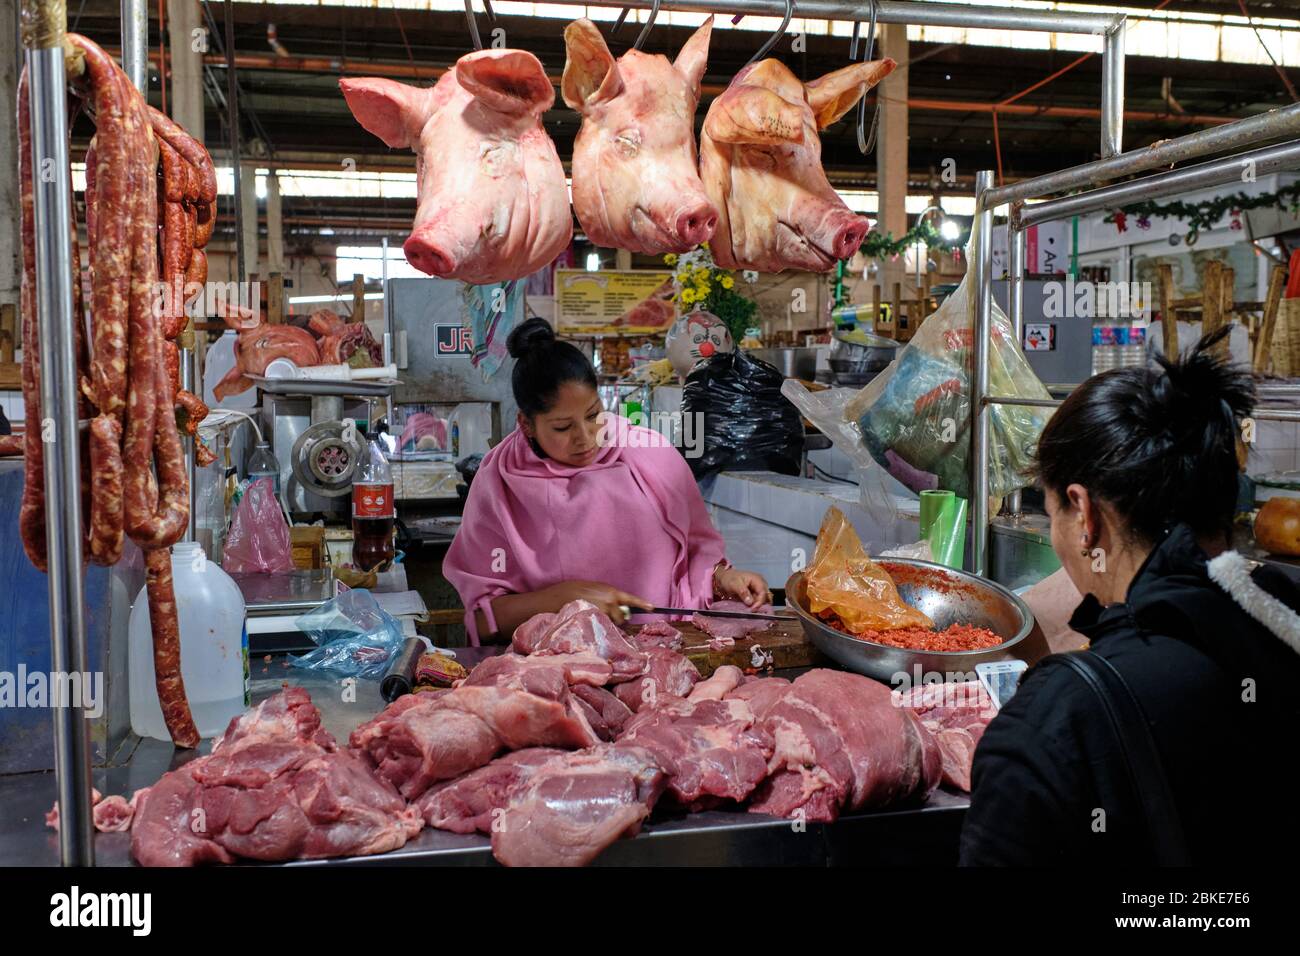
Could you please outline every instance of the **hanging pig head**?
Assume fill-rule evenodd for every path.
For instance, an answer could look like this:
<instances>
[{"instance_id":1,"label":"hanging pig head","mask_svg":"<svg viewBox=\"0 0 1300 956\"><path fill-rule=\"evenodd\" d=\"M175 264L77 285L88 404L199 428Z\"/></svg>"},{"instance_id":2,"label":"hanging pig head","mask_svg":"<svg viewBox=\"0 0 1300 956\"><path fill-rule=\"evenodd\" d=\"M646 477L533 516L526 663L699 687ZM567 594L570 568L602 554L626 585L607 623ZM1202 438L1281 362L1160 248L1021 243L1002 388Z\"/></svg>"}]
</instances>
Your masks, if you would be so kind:
<instances>
[{"instance_id":1,"label":"hanging pig head","mask_svg":"<svg viewBox=\"0 0 1300 956\"><path fill-rule=\"evenodd\" d=\"M404 249L408 262L426 274L484 284L521 278L550 263L570 242L572 231L564 172L553 143L542 126L541 115L554 103L554 91L538 59L524 50L482 50L462 57L432 88L419 88L380 78L341 79L339 87L360 125L394 148L410 147L417 156L417 213Z\"/></svg>"},{"instance_id":2,"label":"hanging pig head","mask_svg":"<svg viewBox=\"0 0 1300 956\"><path fill-rule=\"evenodd\" d=\"M673 63L663 56L629 50L616 61L594 24L585 18L571 23L565 30L567 57L561 87L564 101L584 117L575 141L572 163L573 208L583 229L593 244L647 254L684 252L713 237L718 212L705 194L697 168L694 118L706 64L712 19L708 19L685 44Z\"/></svg>"},{"instance_id":3,"label":"hanging pig head","mask_svg":"<svg viewBox=\"0 0 1300 956\"><path fill-rule=\"evenodd\" d=\"M775 273L789 268L824 273L856 251L870 229L870 220L849 210L834 192L821 166L819 131L836 122L873 86L895 69L896 63L890 59L855 64L804 84L778 60L768 59L742 69L710 107L702 131L700 170L707 194L721 214L716 235L710 247L717 265L728 270L740 268Z\"/></svg>"}]
</instances>

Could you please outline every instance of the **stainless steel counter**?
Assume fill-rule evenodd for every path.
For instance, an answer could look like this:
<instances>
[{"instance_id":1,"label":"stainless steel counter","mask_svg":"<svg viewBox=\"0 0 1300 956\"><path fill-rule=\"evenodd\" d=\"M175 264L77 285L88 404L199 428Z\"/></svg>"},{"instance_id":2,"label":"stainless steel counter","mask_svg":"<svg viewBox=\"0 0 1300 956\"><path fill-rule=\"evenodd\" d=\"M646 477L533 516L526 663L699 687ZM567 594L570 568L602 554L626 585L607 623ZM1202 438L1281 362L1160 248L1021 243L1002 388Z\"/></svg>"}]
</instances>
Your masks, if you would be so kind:
<instances>
[{"instance_id":1,"label":"stainless steel counter","mask_svg":"<svg viewBox=\"0 0 1300 956\"><path fill-rule=\"evenodd\" d=\"M957 839L969 798L936 790L923 806L889 812L854 814L829 825L813 824L798 829L791 821L757 814L723 811L678 815L657 811L637 838L616 842L597 859L598 865L824 865L842 862L887 864L932 863L947 865L955 862ZM0 865L53 866L58 865L57 837L44 824L44 814L54 803L55 787L52 772L0 776ZM307 689L322 713L322 724L342 742L358 724L383 708L376 681L357 681L355 701L345 701L340 682L286 666L284 662L253 662L253 698L256 703L276 692L285 680ZM390 865L495 865L487 837L426 829L400 850L378 856L295 862L289 866ZM195 754L179 754L169 742L134 738L112 765L94 770L94 786L105 794L129 794L156 781L165 772L193 759ZM98 833L95 841L96 863L101 866L131 866L129 833ZM489 649L456 649L467 667L493 652ZM199 752L207 753L211 742L205 742Z\"/></svg>"}]
</instances>

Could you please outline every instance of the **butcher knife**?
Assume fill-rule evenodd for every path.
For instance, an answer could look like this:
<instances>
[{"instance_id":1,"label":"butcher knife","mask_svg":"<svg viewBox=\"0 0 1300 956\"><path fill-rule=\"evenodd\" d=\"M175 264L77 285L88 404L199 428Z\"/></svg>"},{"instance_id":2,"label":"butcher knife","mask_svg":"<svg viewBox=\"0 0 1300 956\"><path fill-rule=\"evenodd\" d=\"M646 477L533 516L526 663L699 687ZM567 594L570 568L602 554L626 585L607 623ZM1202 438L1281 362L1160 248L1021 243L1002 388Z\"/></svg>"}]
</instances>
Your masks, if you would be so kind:
<instances>
[{"instance_id":1,"label":"butcher knife","mask_svg":"<svg viewBox=\"0 0 1300 956\"><path fill-rule=\"evenodd\" d=\"M626 605L619 605L625 616L661 615L692 616L696 614L717 617L739 619L754 619L770 621L798 621L797 617L793 615L776 614L722 610L663 607L653 607L649 609L632 608Z\"/></svg>"}]
</instances>

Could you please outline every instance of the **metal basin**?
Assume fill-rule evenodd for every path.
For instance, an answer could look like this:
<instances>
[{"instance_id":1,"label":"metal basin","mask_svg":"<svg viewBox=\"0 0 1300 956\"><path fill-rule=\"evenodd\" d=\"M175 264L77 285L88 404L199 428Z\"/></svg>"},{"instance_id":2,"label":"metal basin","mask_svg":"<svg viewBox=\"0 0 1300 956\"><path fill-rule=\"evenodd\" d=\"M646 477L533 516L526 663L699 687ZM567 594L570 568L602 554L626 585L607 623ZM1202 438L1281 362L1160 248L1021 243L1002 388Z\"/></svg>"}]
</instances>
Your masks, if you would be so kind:
<instances>
[{"instance_id":1,"label":"metal basin","mask_svg":"<svg viewBox=\"0 0 1300 956\"><path fill-rule=\"evenodd\" d=\"M817 648L848 669L891 684L898 674L905 674L915 683L918 667L921 674L938 673L951 680L973 679L975 664L1011 657L1009 650L1025 638L1033 628L1034 618L1025 602L999 584L971 574L929 562L890 558L877 561L892 577L904 602L928 614L939 630L956 623L984 627L1004 638L1003 644L982 650L947 652L909 650L852 637L826 624L808 611L804 572L795 572L786 583L786 604L798 615L806 635Z\"/></svg>"},{"instance_id":2,"label":"metal basin","mask_svg":"<svg viewBox=\"0 0 1300 956\"><path fill-rule=\"evenodd\" d=\"M845 387L861 387L868 383L894 360L899 345L896 341L860 331L851 333L835 333L827 360L836 384Z\"/></svg>"},{"instance_id":3,"label":"metal basin","mask_svg":"<svg viewBox=\"0 0 1300 956\"><path fill-rule=\"evenodd\" d=\"M773 366L787 378L796 378L811 382L815 379L818 349L814 347L787 347L785 348L764 348L750 350L749 354Z\"/></svg>"}]
</instances>

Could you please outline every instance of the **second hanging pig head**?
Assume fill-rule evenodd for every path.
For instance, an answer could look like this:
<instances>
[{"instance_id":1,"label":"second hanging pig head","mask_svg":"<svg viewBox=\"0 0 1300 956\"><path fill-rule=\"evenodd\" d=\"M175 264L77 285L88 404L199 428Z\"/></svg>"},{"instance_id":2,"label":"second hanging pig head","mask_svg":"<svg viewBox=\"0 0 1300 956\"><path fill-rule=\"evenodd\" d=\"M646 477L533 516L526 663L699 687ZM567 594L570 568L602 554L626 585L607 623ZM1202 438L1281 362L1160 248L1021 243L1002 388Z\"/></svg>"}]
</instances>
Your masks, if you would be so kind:
<instances>
[{"instance_id":1,"label":"second hanging pig head","mask_svg":"<svg viewBox=\"0 0 1300 956\"><path fill-rule=\"evenodd\" d=\"M565 30L567 57L561 88L564 101L583 116L572 159L572 205L582 227L593 244L647 254L682 253L713 237L718 212L706 196L698 173L694 121L707 60L712 21L711 17L690 37L673 62L661 55L629 50L616 60L594 24L586 18L571 23Z\"/></svg>"}]
</instances>

